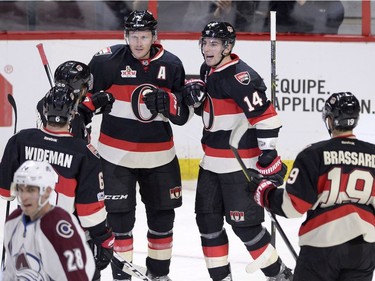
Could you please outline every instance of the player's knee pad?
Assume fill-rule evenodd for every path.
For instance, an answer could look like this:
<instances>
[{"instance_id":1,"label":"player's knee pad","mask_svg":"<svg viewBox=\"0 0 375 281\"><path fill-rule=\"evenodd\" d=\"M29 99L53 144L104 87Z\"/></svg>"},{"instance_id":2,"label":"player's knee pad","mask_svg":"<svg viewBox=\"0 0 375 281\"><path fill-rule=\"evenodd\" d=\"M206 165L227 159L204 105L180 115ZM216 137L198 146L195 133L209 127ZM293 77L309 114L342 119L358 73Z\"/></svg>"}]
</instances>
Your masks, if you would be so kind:
<instances>
[{"instance_id":1,"label":"player's knee pad","mask_svg":"<svg viewBox=\"0 0 375 281\"><path fill-rule=\"evenodd\" d=\"M224 225L224 220L222 215L218 213L209 213L211 214L205 213L197 213L196 216L196 220L200 233L212 233L217 232L222 230Z\"/></svg>"},{"instance_id":2,"label":"player's knee pad","mask_svg":"<svg viewBox=\"0 0 375 281\"><path fill-rule=\"evenodd\" d=\"M113 229L111 230L115 233L127 233L131 231L134 227L135 223L135 210L134 210L127 212L115 213L111 213L111 212L107 214L107 219L108 225Z\"/></svg>"},{"instance_id":3,"label":"player's knee pad","mask_svg":"<svg viewBox=\"0 0 375 281\"><path fill-rule=\"evenodd\" d=\"M173 227L175 217L175 213L174 209L166 210L157 210L150 208L146 208L147 220L148 228L156 232L164 232L169 231L174 228Z\"/></svg>"}]
</instances>

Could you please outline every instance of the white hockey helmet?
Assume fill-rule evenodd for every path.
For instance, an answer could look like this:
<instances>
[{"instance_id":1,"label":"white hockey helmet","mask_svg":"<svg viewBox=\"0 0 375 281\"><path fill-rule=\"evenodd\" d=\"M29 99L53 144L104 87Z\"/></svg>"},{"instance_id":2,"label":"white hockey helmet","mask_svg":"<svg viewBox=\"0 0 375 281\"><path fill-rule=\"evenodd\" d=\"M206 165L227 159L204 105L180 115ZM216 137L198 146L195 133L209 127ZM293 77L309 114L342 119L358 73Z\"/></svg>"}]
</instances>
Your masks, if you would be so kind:
<instances>
[{"instance_id":1,"label":"white hockey helmet","mask_svg":"<svg viewBox=\"0 0 375 281\"><path fill-rule=\"evenodd\" d=\"M55 190L55 185L58 179L58 175L50 164L46 162L42 162L31 160L27 160L18 168L14 175L13 181L11 185L11 196L17 196L16 190L17 192L16 185L20 184L36 186L40 187L39 192L40 196L44 194L48 186L49 187Z\"/></svg>"}]
</instances>

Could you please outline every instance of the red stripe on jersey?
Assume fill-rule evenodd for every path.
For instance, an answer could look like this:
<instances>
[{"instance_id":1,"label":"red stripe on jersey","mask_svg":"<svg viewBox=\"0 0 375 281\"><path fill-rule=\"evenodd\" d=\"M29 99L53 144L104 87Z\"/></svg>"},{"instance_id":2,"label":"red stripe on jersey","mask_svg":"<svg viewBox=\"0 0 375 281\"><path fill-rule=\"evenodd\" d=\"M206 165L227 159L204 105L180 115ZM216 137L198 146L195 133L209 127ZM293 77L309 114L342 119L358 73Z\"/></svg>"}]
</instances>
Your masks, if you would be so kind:
<instances>
[{"instance_id":1,"label":"red stripe on jersey","mask_svg":"<svg viewBox=\"0 0 375 281\"><path fill-rule=\"evenodd\" d=\"M252 125L254 125L258 123L263 120L273 117L277 115L277 113L273 105L271 103L270 105L264 113L258 116L252 118L248 118L249 123Z\"/></svg>"},{"instance_id":2,"label":"red stripe on jersey","mask_svg":"<svg viewBox=\"0 0 375 281\"><path fill-rule=\"evenodd\" d=\"M228 255L228 244L224 244L226 245L214 246L206 247L202 247L203 249L204 256L209 257L220 257Z\"/></svg>"},{"instance_id":3,"label":"red stripe on jersey","mask_svg":"<svg viewBox=\"0 0 375 281\"><path fill-rule=\"evenodd\" d=\"M226 158L233 158L235 157L233 153L230 149L220 149L212 148L206 145L202 145L204 151L207 156L217 157ZM238 150L239 154L242 158L253 158L258 156L262 153L258 147L256 148L246 149L242 149Z\"/></svg>"},{"instance_id":4,"label":"red stripe on jersey","mask_svg":"<svg viewBox=\"0 0 375 281\"><path fill-rule=\"evenodd\" d=\"M355 206L351 204L345 204L337 208L326 212L312 219L308 220L305 224L301 226L299 233L299 237L323 225L332 221L337 220L352 213L356 213L365 221L371 224L375 227L375 219L373 214L367 211Z\"/></svg>"},{"instance_id":5,"label":"red stripe on jersey","mask_svg":"<svg viewBox=\"0 0 375 281\"><path fill-rule=\"evenodd\" d=\"M218 99L212 98L213 109L215 116L225 115L234 114L243 113L243 111L237 104L233 99ZM207 106L205 109L206 113L207 111Z\"/></svg>"},{"instance_id":6,"label":"red stripe on jersey","mask_svg":"<svg viewBox=\"0 0 375 281\"><path fill-rule=\"evenodd\" d=\"M79 204L77 203L75 204L77 212L79 216L88 216L93 214L104 208L104 201L98 201L93 203L87 204Z\"/></svg>"},{"instance_id":7,"label":"red stripe on jersey","mask_svg":"<svg viewBox=\"0 0 375 281\"><path fill-rule=\"evenodd\" d=\"M131 100L131 96L134 90L139 85L119 85L113 84L107 91L111 93L113 93L112 94L116 100L122 100L120 101L130 102Z\"/></svg>"},{"instance_id":8,"label":"red stripe on jersey","mask_svg":"<svg viewBox=\"0 0 375 281\"><path fill-rule=\"evenodd\" d=\"M10 197L10 190L4 188L0 188L0 195L4 197Z\"/></svg>"},{"instance_id":9,"label":"red stripe on jersey","mask_svg":"<svg viewBox=\"0 0 375 281\"><path fill-rule=\"evenodd\" d=\"M289 193L288 192L288 196L289 196L293 206L295 210L299 212L301 214L303 214L309 210L312 206L312 204L303 200L300 198Z\"/></svg>"},{"instance_id":10,"label":"red stripe on jersey","mask_svg":"<svg viewBox=\"0 0 375 281\"><path fill-rule=\"evenodd\" d=\"M60 174L58 182L56 184L55 189L57 193L60 193L65 195L69 197L75 197L76 193L77 183L76 179L63 178Z\"/></svg>"},{"instance_id":11,"label":"red stripe on jersey","mask_svg":"<svg viewBox=\"0 0 375 281\"><path fill-rule=\"evenodd\" d=\"M163 250L172 248L173 237L168 237L166 238L157 239L153 238L148 238L148 247L151 249L159 250Z\"/></svg>"},{"instance_id":12,"label":"red stripe on jersey","mask_svg":"<svg viewBox=\"0 0 375 281\"><path fill-rule=\"evenodd\" d=\"M261 255L262 255L268 246L270 244L266 244L266 245L258 249L253 251L249 251L250 254L253 259L255 260Z\"/></svg>"},{"instance_id":13,"label":"red stripe on jersey","mask_svg":"<svg viewBox=\"0 0 375 281\"><path fill-rule=\"evenodd\" d=\"M172 148L174 144L173 139L170 140L166 142L154 143L139 143L131 142L123 140L116 139L104 134L105 133L101 133L99 139L100 142L104 144L109 146L127 151L140 152L148 152L163 151L168 150Z\"/></svg>"}]
</instances>

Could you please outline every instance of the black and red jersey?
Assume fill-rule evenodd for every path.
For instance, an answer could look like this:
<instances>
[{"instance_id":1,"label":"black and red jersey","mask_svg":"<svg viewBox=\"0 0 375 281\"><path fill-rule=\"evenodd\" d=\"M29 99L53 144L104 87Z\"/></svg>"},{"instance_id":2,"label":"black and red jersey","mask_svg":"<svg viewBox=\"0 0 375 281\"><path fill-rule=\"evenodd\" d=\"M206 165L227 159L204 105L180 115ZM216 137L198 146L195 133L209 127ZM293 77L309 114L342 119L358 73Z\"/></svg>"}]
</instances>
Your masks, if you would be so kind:
<instances>
[{"instance_id":1,"label":"black and red jersey","mask_svg":"<svg viewBox=\"0 0 375 281\"><path fill-rule=\"evenodd\" d=\"M201 113L204 125L203 136L201 140L205 154L200 165L205 169L218 173L225 173L237 171L241 169L232 152L229 146L230 135L233 129L242 121L247 120L249 128L244 134L238 146L240 155L248 168L254 168L262 149L275 149L281 122L272 104L268 99L266 95L266 87L263 80L258 73L244 62L237 55L231 54L231 61L217 68L212 68L203 63L200 72L201 79L206 82L207 92L207 97L203 104Z\"/></svg>"},{"instance_id":2,"label":"black and red jersey","mask_svg":"<svg viewBox=\"0 0 375 281\"><path fill-rule=\"evenodd\" d=\"M301 246L306 245L318 247L328 247L338 245L348 241L358 236L363 235L364 240L371 243L375 242L375 145L356 139L352 136L335 138L310 145L297 155L292 169L286 182L286 189L280 189L276 191L270 191L269 200L271 211L290 218L295 217L300 217L307 212L306 220L302 225L299 232Z\"/></svg>"},{"instance_id":3,"label":"black and red jersey","mask_svg":"<svg viewBox=\"0 0 375 281\"><path fill-rule=\"evenodd\" d=\"M130 168L151 168L163 165L172 161L175 156L175 152L172 129L169 121L179 125L186 123L189 117L189 107L182 104L182 96L181 92L185 79L185 73L182 63L179 58L167 51L160 45L154 44L151 49L151 58L147 60L139 60L133 57L128 45L116 45L103 49L93 57L89 64L90 69L94 77L93 92L104 90L112 93L115 99L111 113L103 115L98 147L101 157L114 164ZM181 106L178 116L168 118L161 114L151 114L142 100L143 94L155 87L175 94Z\"/></svg>"},{"instance_id":4,"label":"black and red jersey","mask_svg":"<svg viewBox=\"0 0 375 281\"><path fill-rule=\"evenodd\" d=\"M60 206L70 213L75 213L83 228L90 228L100 224L106 219L106 211L104 205L104 188L103 177L101 169L100 157L96 150L91 144L87 144L84 139L74 138L70 133L58 133L50 131L46 129L36 129L30 129L22 130L10 138L6 146L0 166L0 195L4 197L10 197L10 186L15 172L24 161L28 160L45 161L50 163L59 175L58 181L55 188L56 194L56 205Z\"/></svg>"}]
</instances>

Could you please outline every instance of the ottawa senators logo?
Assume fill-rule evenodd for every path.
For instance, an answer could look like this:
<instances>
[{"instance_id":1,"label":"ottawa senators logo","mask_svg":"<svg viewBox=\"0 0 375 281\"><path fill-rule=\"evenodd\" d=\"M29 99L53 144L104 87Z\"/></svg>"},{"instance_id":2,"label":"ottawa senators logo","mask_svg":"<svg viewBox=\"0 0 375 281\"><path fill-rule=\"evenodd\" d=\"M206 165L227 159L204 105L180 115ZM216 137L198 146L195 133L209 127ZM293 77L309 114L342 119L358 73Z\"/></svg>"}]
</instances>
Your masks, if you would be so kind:
<instances>
[{"instance_id":1,"label":"ottawa senators logo","mask_svg":"<svg viewBox=\"0 0 375 281\"><path fill-rule=\"evenodd\" d=\"M230 211L230 216L231 220L235 221L236 222L244 221L245 220L245 216L243 211Z\"/></svg>"},{"instance_id":2,"label":"ottawa senators logo","mask_svg":"<svg viewBox=\"0 0 375 281\"><path fill-rule=\"evenodd\" d=\"M178 187L175 187L171 189L170 190L170 199L179 199L182 195L182 190L181 186L176 186Z\"/></svg>"},{"instance_id":3,"label":"ottawa senators logo","mask_svg":"<svg viewBox=\"0 0 375 281\"><path fill-rule=\"evenodd\" d=\"M246 71L244 72L237 73L235 76L234 74L234 76L238 82L244 85L249 85L249 84L251 80L250 74Z\"/></svg>"},{"instance_id":4,"label":"ottawa senators logo","mask_svg":"<svg viewBox=\"0 0 375 281\"><path fill-rule=\"evenodd\" d=\"M159 113L155 113L151 114L151 113L144 103L142 99L144 95L145 95L157 87L151 84L142 84L135 88L131 96L131 103L133 112L136 117L140 122L146 122L144 123L152 122L154 118L155 119L158 114Z\"/></svg>"}]
</instances>

